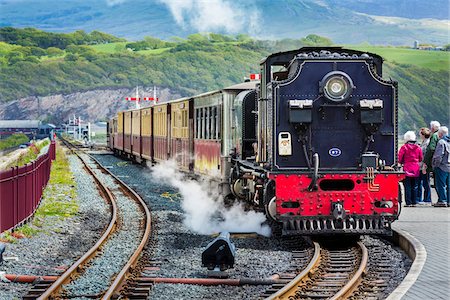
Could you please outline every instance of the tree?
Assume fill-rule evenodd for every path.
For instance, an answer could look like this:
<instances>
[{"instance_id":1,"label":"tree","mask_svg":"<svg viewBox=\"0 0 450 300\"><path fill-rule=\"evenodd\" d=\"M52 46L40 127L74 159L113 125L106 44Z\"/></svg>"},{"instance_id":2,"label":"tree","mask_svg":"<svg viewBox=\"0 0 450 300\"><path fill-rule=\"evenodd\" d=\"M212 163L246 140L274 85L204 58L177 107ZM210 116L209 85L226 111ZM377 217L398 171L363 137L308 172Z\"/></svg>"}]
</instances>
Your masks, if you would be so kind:
<instances>
[{"instance_id":1,"label":"tree","mask_svg":"<svg viewBox=\"0 0 450 300\"><path fill-rule=\"evenodd\" d=\"M237 34L235 38L237 40L235 41L242 42L248 42L252 41L252 39L249 35L245 34Z\"/></svg>"},{"instance_id":2,"label":"tree","mask_svg":"<svg viewBox=\"0 0 450 300\"><path fill-rule=\"evenodd\" d=\"M79 55L75 53L67 53L64 59L66 61L77 61L79 59Z\"/></svg>"},{"instance_id":3,"label":"tree","mask_svg":"<svg viewBox=\"0 0 450 300\"><path fill-rule=\"evenodd\" d=\"M51 47L47 48L47 55L51 57L60 56L62 56L64 53L64 51L58 48L54 47Z\"/></svg>"},{"instance_id":4,"label":"tree","mask_svg":"<svg viewBox=\"0 0 450 300\"><path fill-rule=\"evenodd\" d=\"M31 55L38 57L46 56L48 52L43 49L38 47L32 46L30 47L29 47L31 51Z\"/></svg>"},{"instance_id":5,"label":"tree","mask_svg":"<svg viewBox=\"0 0 450 300\"><path fill-rule=\"evenodd\" d=\"M12 65L18 62L23 60L24 57L22 52L16 50L12 50L14 51L11 51L5 56L8 61L8 64L11 65Z\"/></svg>"},{"instance_id":6,"label":"tree","mask_svg":"<svg viewBox=\"0 0 450 300\"><path fill-rule=\"evenodd\" d=\"M191 34L187 37L188 41L196 43L202 43L209 42L208 37L199 33L194 33L196 34Z\"/></svg>"},{"instance_id":7,"label":"tree","mask_svg":"<svg viewBox=\"0 0 450 300\"><path fill-rule=\"evenodd\" d=\"M319 36L314 34L311 34L301 39L301 42L308 46L328 46L333 45L333 42L329 39L328 38Z\"/></svg>"},{"instance_id":8,"label":"tree","mask_svg":"<svg viewBox=\"0 0 450 300\"><path fill-rule=\"evenodd\" d=\"M35 56L28 56L24 58L24 61L27 61L33 63L39 63L39 59Z\"/></svg>"},{"instance_id":9,"label":"tree","mask_svg":"<svg viewBox=\"0 0 450 300\"><path fill-rule=\"evenodd\" d=\"M147 36L143 38L145 39L144 40L147 45L150 49L154 49L163 48L166 46L166 42L159 39Z\"/></svg>"}]
</instances>

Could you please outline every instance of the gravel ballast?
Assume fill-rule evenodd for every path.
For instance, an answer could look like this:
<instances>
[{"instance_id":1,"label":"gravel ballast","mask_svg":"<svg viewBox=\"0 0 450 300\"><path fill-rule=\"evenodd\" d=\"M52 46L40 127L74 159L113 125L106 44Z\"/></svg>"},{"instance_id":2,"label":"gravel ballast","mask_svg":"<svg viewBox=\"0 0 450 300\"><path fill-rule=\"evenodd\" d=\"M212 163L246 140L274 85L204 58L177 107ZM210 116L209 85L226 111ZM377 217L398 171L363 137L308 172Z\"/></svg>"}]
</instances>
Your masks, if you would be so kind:
<instances>
[{"instance_id":1,"label":"gravel ballast","mask_svg":"<svg viewBox=\"0 0 450 300\"><path fill-rule=\"evenodd\" d=\"M119 186L111 176L103 173L98 169L96 164L86 155L82 155L84 161L86 161L102 183L106 184L108 189L112 192L118 207L118 225L115 232L102 247L102 250L94 258L90 260L88 266L77 279L64 287L66 293L65 294L68 298L97 295L107 290L111 283L114 275L118 274L123 267L132 255L139 244L143 233L140 223L145 216L140 209L138 204L132 199L124 194L119 188Z\"/></svg>"}]
</instances>

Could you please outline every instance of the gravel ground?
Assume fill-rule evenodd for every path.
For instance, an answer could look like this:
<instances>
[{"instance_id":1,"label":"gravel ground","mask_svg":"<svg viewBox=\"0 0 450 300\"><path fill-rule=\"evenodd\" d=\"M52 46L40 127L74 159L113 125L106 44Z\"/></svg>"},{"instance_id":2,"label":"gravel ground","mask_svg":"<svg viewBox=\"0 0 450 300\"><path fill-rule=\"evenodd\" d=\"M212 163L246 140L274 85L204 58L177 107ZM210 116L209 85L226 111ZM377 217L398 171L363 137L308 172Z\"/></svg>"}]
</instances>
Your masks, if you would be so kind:
<instances>
[{"instance_id":1,"label":"gravel ground","mask_svg":"<svg viewBox=\"0 0 450 300\"><path fill-rule=\"evenodd\" d=\"M62 220L48 217L43 223L42 232L31 238L24 238L13 244L8 244L4 256L17 257L18 261L11 261L0 263L0 270L9 274L42 275L57 275L62 272L53 269L59 266L69 266L93 245L102 233L109 219L108 207L98 192L95 184L85 171L80 161L70 154L69 158L71 169L77 183L77 188L79 212L75 217ZM18 299L27 293L31 285L15 283L0 283L0 299ZM64 189L59 192L64 193Z\"/></svg>"},{"instance_id":2,"label":"gravel ground","mask_svg":"<svg viewBox=\"0 0 450 300\"><path fill-rule=\"evenodd\" d=\"M113 235L102 247L101 254L97 255L89 264L89 267L74 281L64 287L66 293L64 294L69 298L84 296L95 295L107 290L114 275L120 272L123 267L139 245L142 234L143 234L140 222L144 216L140 209L138 204L123 193L110 175L104 174L96 168L96 163L89 163L89 165L102 182L106 184L115 197L118 208L119 225ZM91 161L87 155L83 155L84 161Z\"/></svg>"},{"instance_id":3,"label":"gravel ground","mask_svg":"<svg viewBox=\"0 0 450 300\"><path fill-rule=\"evenodd\" d=\"M412 262L410 258L406 256L406 254L397 247L386 241L369 236L363 236L362 241L369 251L369 259L367 272L362 283L365 288L365 291L360 291L354 299L385 299L401 282L407 274L411 266ZM367 287L373 286L373 278L377 277L381 270L385 269L388 266L389 277L382 279L383 288L377 288L373 289L373 292L369 292Z\"/></svg>"},{"instance_id":4,"label":"gravel ground","mask_svg":"<svg viewBox=\"0 0 450 300\"><path fill-rule=\"evenodd\" d=\"M125 162L111 155L97 155L96 158L111 171L130 186L134 188L149 205L155 223L153 227L155 231L153 240L154 248L151 256L154 260L161 261L160 271L152 274L161 277L185 277L206 278L207 269L201 266L201 255L207 244L215 238L208 235L200 235L188 229L183 223L183 214L180 204L180 200L176 197L168 197L163 195L178 193L172 187L153 181L149 169L130 162ZM236 257L234 269L228 270L229 278L240 278L244 277L259 278L266 278L289 267L292 247L304 247L302 242L292 244L292 240L280 240L259 236L232 237L232 241L236 246ZM269 286L252 286L238 287L224 286L210 287L189 285L167 284L156 284L149 297L155 299L254 299Z\"/></svg>"}]
</instances>

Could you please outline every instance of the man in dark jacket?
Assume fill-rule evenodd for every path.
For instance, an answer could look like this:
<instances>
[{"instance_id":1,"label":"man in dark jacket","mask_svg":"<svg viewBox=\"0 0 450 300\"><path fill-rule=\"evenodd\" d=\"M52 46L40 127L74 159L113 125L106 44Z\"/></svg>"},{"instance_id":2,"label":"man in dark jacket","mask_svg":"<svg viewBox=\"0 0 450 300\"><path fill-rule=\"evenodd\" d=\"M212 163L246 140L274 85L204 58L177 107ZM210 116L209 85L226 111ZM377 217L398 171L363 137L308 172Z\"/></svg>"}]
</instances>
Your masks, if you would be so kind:
<instances>
[{"instance_id":1,"label":"man in dark jacket","mask_svg":"<svg viewBox=\"0 0 450 300\"><path fill-rule=\"evenodd\" d=\"M430 138L430 142L429 143L424 154L424 163L427 167L427 173L429 173L433 171L432 164L432 158L439 139L438 136L438 132L437 132L440 127L440 123L437 121L431 121L430 124L430 129L432 133Z\"/></svg>"},{"instance_id":2,"label":"man in dark jacket","mask_svg":"<svg viewBox=\"0 0 450 300\"><path fill-rule=\"evenodd\" d=\"M432 158L432 163L433 171L435 175L436 189L439 197L438 202L435 206L450 206L450 138L448 135L448 128L444 126L439 128L438 133L439 140L436 147L434 154Z\"/></svg>"}]
</instances>

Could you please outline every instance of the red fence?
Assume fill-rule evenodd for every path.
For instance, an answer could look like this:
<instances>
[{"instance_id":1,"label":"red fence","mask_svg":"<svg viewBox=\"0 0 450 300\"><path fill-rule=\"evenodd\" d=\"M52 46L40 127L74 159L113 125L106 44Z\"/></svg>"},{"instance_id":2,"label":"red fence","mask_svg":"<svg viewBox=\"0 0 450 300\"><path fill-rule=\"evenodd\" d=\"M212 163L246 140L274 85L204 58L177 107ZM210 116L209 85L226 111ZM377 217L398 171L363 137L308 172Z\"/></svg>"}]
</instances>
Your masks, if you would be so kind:
<instances>
[{"instance_id":1,"label":"red fence","mask_svg":"<svg viewBox=\"0 0 450 300\"><path fill-rule=\"evenodd\" d=\"M8 170L0 172L0 233L13 228L17 225L25 221L32 216L40 202L43 190L48 182L50 175L51 163L55 158L55 142L52 141L46 154L41 156L37 160L21 167L13 167Z\"/></svg>"}]
</instances>

